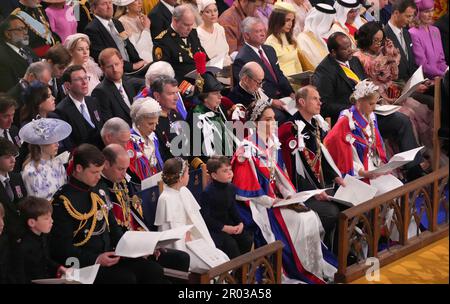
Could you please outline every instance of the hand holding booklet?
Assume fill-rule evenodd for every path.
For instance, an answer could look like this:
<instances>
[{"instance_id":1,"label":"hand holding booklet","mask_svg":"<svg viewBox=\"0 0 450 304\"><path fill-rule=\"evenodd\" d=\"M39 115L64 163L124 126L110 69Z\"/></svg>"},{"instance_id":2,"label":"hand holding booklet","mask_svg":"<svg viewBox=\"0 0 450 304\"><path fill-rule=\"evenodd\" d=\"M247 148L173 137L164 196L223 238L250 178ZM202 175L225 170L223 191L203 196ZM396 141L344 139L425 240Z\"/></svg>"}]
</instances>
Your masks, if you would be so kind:
<instances>
[{"instance_id":1,"label":"hand holding booklet","mask_svg":"<svg viewBox=\"0 0 450 304\"><path fill-rule=\"evenodd\" d=\"M310 198L314 196L322 193L333 188L328 188L326 189L318 189L299 192L294 194L288 199L280 201L274 204L273 207L279 207L289 205L291 204L302 203L306 201Z\"/></svg>"},{"instance_id":2,"label":"hand holding booklet","mask_svg":"<svg viewBox=\"0 0 450 304\"><path fill-rule=\"evenodd\" d=\"M160 232L148 231L127 231L118 242L114 255L123 257L134 258L141 257L154 254L154 252L157 247L161 247L184 238L186 234L194 225L186 225L181 227L176 228Z\"/></svg>"},{"instance_id":3,"label":"hand holding booklet","mask_svg":"<svg viewBox=\"0 0 450 304\"><path fill-rule=\"evenodd\" d=\"M379 174L387 173L404 165L414 160L416 155L419 151L423 149L424 146L423 146L403 152L396 154L392 157L391 158L388 163L374 170L370 171L372 173L381 173Z\"/></svg>"},{"instance_id":4,"label":"hand holding booklet","mask_svg":"<svg viewBox=\"0 0 450 304\"><path fill-rule=\"evenodd\" d=\"M281 98L280 100L284 103L284 107L287 112L292 115L294 115L298 110L296 106L296 103L294 99L288 96L288 97Z\"/></svg>"},{"instance_id":5,"label":"hand holding booklet","mask_svg":"<svg viewBox=\"0 0 450 304\"><path fill-rule=\"evenodd\" d=\"M398 111L401 107L402 106L394 105L376 105L376 107L374 111L377 114L383 116L387 116Z\"/></svg>"},{"instance_id":6,"label":"hand holding booklet","mask_svg":"<svg viewBox=\"0 0 450 304\"><path fill-rule=\"evenodd\" d=\"M99 263L94 265L78 269L74 268L69 268L66 273L60 278L42 279L32 280L32 283L39 284L93 284L97 275L100 265Z\"/></svg>"},{"instance_id":7,"label":"hand holding booklet","mask_svg":"<svg viewBox=\"0 0 450 304\"><path fill-rule=\"evenodd\" d=\"M358 205L373 198L377 192L377 188L367 184L350 175L346 175L344 179L345 187L340 186L332 199L334 201L350 207Z\"/></svg>"},{"instance_id":8,"label":"hand holding booklet","mask_svg":"<svg viewBox=\"0 0 450 304\"><path fill-rule=\"evenodd\" d=\"M406 83L402 91L402 93L400 97L394 102L394 105L398 105L403 103L406 98L407 98L416 91L417 87L421 84L422 84L428 80L428 78L424 78L422 66L420 66Z\"/></svg>"}]
</instances>

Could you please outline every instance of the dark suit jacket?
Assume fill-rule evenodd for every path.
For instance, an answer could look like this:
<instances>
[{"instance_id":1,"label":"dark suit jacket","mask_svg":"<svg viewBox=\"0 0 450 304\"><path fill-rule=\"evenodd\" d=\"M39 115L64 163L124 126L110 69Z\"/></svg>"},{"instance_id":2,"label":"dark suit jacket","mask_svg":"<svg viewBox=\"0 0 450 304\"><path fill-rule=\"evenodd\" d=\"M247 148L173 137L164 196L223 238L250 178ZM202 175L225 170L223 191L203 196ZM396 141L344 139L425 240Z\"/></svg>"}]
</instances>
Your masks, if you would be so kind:
<instances>
[{"instance_id":1,"label":"dark suit jacket","mask_svg":"<svg viewBox=\"0 0 450 304\"><path fill-rule=\"evenodd\" d=\"M312 77L312 84L317 87L317 88L320 93L322 104L321 112L323 117L331 117L333 125L335 123L339 116L340 111L351 107L350 98L356 84L346 76L344 72L336 60L328 54L317 67ZM362 80L366 78L365 72L361 63L357 57L352 57L349 61L350 69Z\"/></svg>"},{"instance_id":2,"label":"dark suit jacket","mask_svg":"<svg viewBox=\"0 0 450 304\"><path fill-rule=\"evenodd\" d=\"M14 172L18 172L18 173L22 171L22 166L25 160L29 153L28 144L24 143L21 142L21 140L19 136L19 128L14 125L13 124L9 130L9 134L13 140L14 145L18 148L19 154L20 155L16 158L15 169L14 167Z\"/></svg>"},{"instance_id":3,"label":"dark suit jacket","mask_svg":"<svg viewBox=\"0 0 450 304\"><path fill-rule=\"evenodd\" d=\"M130 108L126 104L117 88L113 82L105 78L93 91L91 95L99 101L100 105L100 115L104 120L105 122L109 119L113 117L119 117L124 120L131 126ZM123 79L122 82L126 93L129 99L130 103L133 103L133 98L137 95L137 91L134 88L132 84L127 80Z\"/></svg>"},{"instance_id":4,"label":"dark suit jacket","mask_svg":"<svg viewBox=\"0 0 450 304\"><path fill-rule=\"evenodd\" d=\"M264 83L262 88L267 96L271 98L280 98L288 96L294 92L289 82L279 67L278 61L275 50L270 46L266 45L262 45L262 49L268 58L276 75L278 82L273 77L269 70L265 65L259 55L255 53L253 49L246 44L244 44L237 55L233 63L233 73L234 83L239 83L239 73L244 65L248 62L254 61L260 64L263 69L265 74L264 79Z\"/></svg>"},{"instance_id":5,"label":"dark suit jacket","mask_svg":"<svg viewBox=\"0 0 450 304\"><path fill-rule=\"evenodd\" d=\"M104 121L101 115L101 110L98 101L93 97L85 96L85 102L92 121L95 126L95 129L87 122L77 108L70 96L67 96L58 104L55 111L59 118L69 123L72 127L72 131L69 137L64 142L64 146L66 150L70 151L77 146L83 143L90 143L101 147L102 139L101 141L100 131L103 126Z\"/></svg>"},{"instance_id":6,"label":"dark suit jacket","mask_svg":"<svg viewBox=\"0 0 450 304\"><path fill-rule=\"evenodd\" d=\"M20 173L16 173L10 172L9 174L10 180L10 184L14 195L14 199L12 200L9 198L2 182L0 182L0 200L5 210L5 224L4 233L8 236L9 240L13 242L22 237L24 230L24 226L20 217L18 209L18 204L21 199L27 196L27 192L22 179Z\"/></svg>"},{"instance_id":7,"label":"dark suit jacket","mask_svg":"<svg viewBox=\"0 0 450 304\"><path fill-rule=\"evenodd\" d=\"M19 80L23 77L29 64L24 58L17 53L2 40L0 42L0 92L6 92L17 84ZM33 62L38 61L38 58L30 48L26 47L24 49L28 52L30 57Z\"/></svg>"},{"instance_id":8,"label":"dark suit jacket","mask_svg":"<svg viewBox=\"0 0 450 304\"><path fill-rule=\"evenodd\" d=\"M159 35L162 31L168 29L170 26L172 19L172 14L166 6L159 1L158 2L155 7L151 10L148 16L151 21L150 29L152 38L154 38Z\"/></svg>"},{"instance_id":9,"label":"dark suit jacket","mask_svg":"<svg viewBox=\"0 0 450 304\"><path fill-rule=\"evenodd\" d=\"M415 58L414 54L412 50L412 41L408 30L404 27L402 30L406 45L408 56L408 60L405 53L400 43L389 24L386 24L384 30L386 37L393 41L395 47L400 50L401 58L399 66L399 75L398 79L406 82L412 75L416 71L418 67L415 62Z\"/></svg>"},{"instance_id":10,"label":"dark suit jacket","mask_svg":"<svg viewBox=\"0 0 450 304\"><path fill-rule=\"evenodd\" d=\"M98 61L98 57L101 51L106 48L114 48L118 49L116 44L110 33L101 23L98 18L94 17L93 16L93 20L87 25L85 29L85 33L89 36L91 44L90 45L90 49L91 55L97 63ZM130 61L124 61L124 72L132 72L133 70L132 64L138 62L142 60L139 55L132 43L127 39L123 42L125 42L125 47L127 52L129 56ZM120 21L115 19L112 19L117 30L120 33L124 31L124 27Z\"/></svg>"}]
</instances>

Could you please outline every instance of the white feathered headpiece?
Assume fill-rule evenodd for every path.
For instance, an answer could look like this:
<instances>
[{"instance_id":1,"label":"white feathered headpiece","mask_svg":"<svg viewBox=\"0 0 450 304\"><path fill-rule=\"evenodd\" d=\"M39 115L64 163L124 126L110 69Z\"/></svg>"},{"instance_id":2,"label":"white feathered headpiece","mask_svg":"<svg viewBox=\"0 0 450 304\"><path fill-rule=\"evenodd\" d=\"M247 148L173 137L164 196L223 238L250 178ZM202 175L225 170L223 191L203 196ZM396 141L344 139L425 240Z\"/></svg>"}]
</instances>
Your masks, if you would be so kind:
<instances>
[{"instance_id":1,"label":"white feathered headpiece","mask_svg":"<svg viewBox=\"0 0 450 304\"><path fill-rule=\"evenodd\" d=\"M367 79L363 79L365 80L359 82L355 87L355 89L353 93L353 97L357 100L358 100L376 92L378 92L379 87L372 82Z\"/></svg>"}]
</instances>

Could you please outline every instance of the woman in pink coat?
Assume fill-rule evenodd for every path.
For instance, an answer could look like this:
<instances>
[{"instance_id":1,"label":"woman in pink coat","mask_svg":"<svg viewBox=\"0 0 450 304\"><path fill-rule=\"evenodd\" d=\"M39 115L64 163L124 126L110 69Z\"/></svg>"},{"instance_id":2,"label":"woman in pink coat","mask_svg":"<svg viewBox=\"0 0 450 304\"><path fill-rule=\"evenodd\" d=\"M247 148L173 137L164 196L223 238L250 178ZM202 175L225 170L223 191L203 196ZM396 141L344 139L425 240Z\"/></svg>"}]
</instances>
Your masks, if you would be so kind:
<instances>
[{"instance_id":1,"label":"woman in pink coat","mask_svg":"<svg viewBox=\"0 0 450 304\"><path fill-rule=\"evenodd\" d=\"M422 65L424 74L427 78L431 79L437 76L443 76L448 67L445 61L444 53L440 33L438 28L432 25L433 22L434 0L416 0L418 11L414 26L409 29L413 44L413 52L415 56L415 61L418 66Z\"/></svg>"}]
</instances>

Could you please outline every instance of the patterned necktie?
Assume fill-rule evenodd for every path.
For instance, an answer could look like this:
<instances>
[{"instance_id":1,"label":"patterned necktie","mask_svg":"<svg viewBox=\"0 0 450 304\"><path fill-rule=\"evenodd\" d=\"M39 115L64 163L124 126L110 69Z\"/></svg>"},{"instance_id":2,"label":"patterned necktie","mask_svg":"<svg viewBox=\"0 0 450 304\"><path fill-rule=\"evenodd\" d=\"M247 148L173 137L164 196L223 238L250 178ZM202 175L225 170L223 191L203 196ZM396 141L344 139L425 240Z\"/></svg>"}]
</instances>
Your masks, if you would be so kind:
<instances>
[{"instance_id":1,"label":"patterned necktie","mask_svg":"<svg viewBox=\"0 0 450 304\"><path fill-rule=\"evenodd\" d=\"M82 115L91 127L95 128L95 126L90 118L90 117L86 108L86 105L83 103L81 103L80 106L80 111Z\"/></svg>"},{"instance_id":2,"label":"patterned necktie","mask_svg":"<svg viewBox=\"0 0 450 304\"><path fill-rule=\"evenodd\" d=\"M121 85L118 90L119 90L120 93L124 102L125 102L130 109L131 105L124 90L122 85Z\"/></svg>"},{"instance_id":3,"label":"patterned necktie","mask_svg":"<svg viewBox=\"0 0 450 304\"><path fill-rule=\"evenodd\" d=\"M278 80L274 71L271 64L270 63L266 58L263 53L262 49L258 49L260 50L258 51L261 59L266 67L267 67L270 73L276 82L278 82Z\"/></svg>"},{"instance_id":4,"label":"patterned necktie","mask_svg":"<svg viewBox=\"0 0 450 304\"><path fill-rule=\"evenodd\" d=\"M3 133L3 137L8 140L11 141L9 135L8 129L4 129Z\"/></svg>"},{"instance_id":5,"label":"patterned necktie","mask_svg":"<svg viewBox=\"0 0 450 304\"><path fill-rule=\"evenodd\" d=\"M28 53L25 49L21 48L19 50L19 54L29 63L27 64L31 64L33 61L31 55L30 57Z\"/></svg>"},{"instance_id":6,"label":"patterned necktie","mask_svg":"<svg viewBox=\"0 0 450 304\"><path fill-rule=\"evenodd\" d=\"M122 56L124 61L130 61L129 58L128 54L125 48L125 44L121 37L116 29L112 20L111 19L108 23L108 27L109 25L111 35L116 44L116 45Z\"/></svg>"},{"instance_id":7,"label":"patterned necktie","mask_svg":"<svg viewBox=\"0 0 450 304\"><path fill-rule=\"evenodd\" d=\"M5 178L4 185L5 189L8 196L11 202L12 201L14 200L14 196L9 180L9 178L7 178L6 180Z\"/></svg>"}]
</instances>

